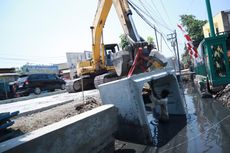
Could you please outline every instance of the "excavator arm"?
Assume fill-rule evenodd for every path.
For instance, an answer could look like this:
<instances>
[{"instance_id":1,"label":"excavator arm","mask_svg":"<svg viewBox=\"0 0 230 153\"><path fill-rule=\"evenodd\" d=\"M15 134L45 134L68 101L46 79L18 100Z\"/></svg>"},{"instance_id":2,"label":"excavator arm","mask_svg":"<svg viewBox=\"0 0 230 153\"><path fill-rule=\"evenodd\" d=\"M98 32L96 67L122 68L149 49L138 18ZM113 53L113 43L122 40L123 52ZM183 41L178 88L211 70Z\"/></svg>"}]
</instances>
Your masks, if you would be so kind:
<instances>
[{"instance_id":1,"label":"excavator arm","mask_svg":"<svg viewBox=\"0 0 230 153\"><path fill-rule=\"evenodd\" d=\"M106 20L107 17L112 5L115 7L116 11L118 17L124 32L126 35L130 44L138 43L142 43L145 42L138 34L132 18L132 13L129 7L128 2L127 0L99 0L98 5L93 24L93 26L91 26L92 34L92 39L93 61L93 65L94 69L98 70L106 68L105 63L105 62L103 38L102 34L103 30ZM121 68L122 66L120 65L127 65L127 62L132 61L134 57L134 50L130 55L130 51L124 53L126 58L123 60L124 55L119 54L113 55L114 61L114 65L116 69L120 69L117 71L121 71L123 70L127 71L127 68ZM125 61L125 62L121 64L120 61ZM120 72L117 73L119 73L118 75L124 74Z\"/></svg>"},{"instance_id":2,"label":"excavator arm","mask_svg":"<svg viewBox=\"0 0 230 153\"><path fill-rule=\"evenodd\" d=\"M104 47L102 46L101 46L102 38L102 33L107 17L112 5L112 0L99 0L97 9L94 20L93 25L92 27L91 25L92 35L92 42L93 60L93 65L94 69L99 70L105 62L104 58ZM101 57L102 57L102 64L101 61L100 55ZM103 49L102 51L101 51L101 47ZM101 53L103 54L102 56L101 55ZM102 44L103 45L103 42Z\"/></svg>"},{"instance_id":3,"label":"excavator arm","mask_svg":"<svg viewBox=\"0 0 230 153\"><path fill-rule=\"evenodd\" d=\"M141 40L138 34L132 18L132 13L129 7L128 2L127 0L113 0L113 4L115 8L119 19L124 32L129 38L130 39L132 40L130 41L139 42Z\"/></svg>"},{"instance_id":4,"label":"excavator arm","mask_svg":"<svg viewBox=\"0 0 230 153\"><path fill-rule=\"evenodd\" d=\"M136 57L138 57L139 53L139 47L141 47L143 51L145 56L142 56L142 59L148 59L151 49L147 49L147 42L142 39L137 32L137 31L132 18L132 13L129 7L128 0L99 0L98 5L92 26L90 27L92 32L92 47L93 55L92 60L88 61L82 61L77 64L77 76L88 76L89 79L84 82L89 82L89 84L93 84L97 87L97 84L105 83L104 78L109 77L110 78L119 76L120 78L127 75L130 70L129 74L136 73L134 74L141 73L147 69L148 63L154 63L152 62L147 62L142 60L141 62L135 62ZM118 45L111 44L109 45L103 45L103 29L105 25L106 20L112 6L113 5L115 9L120 22L124 32L129 42L129 46L124 49L126 50L119 50ZM69 85L69 92L79 91L81 87L79 81L79 77L78 79L70 82ZM141 66L135 66L135 63L141 63ZM110 73L108 76L104 73ZM94 81L99 79L100 81ZM100 82L96 84L95 82ZM104 77L99 76L103 75ZM83 78L86 80L86 77ZM113 72L116 71L116 73Z\"/></svg>"}]
</instances>

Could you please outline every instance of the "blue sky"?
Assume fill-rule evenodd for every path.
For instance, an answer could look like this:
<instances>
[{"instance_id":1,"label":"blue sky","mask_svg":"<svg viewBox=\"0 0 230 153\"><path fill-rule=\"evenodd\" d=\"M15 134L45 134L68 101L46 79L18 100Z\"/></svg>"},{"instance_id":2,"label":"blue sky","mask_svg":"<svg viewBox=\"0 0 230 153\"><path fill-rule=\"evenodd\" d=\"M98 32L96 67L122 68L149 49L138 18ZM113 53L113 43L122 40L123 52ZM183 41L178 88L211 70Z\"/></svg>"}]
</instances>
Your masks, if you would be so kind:
<instances>
[{"instance_id":1,"label":"blue sky","mask_svg":"<svg viewBox=\"0 0 230 153\"><path fill-rule=\"evenodd\" d=\"M0 0L0 67L10 67L21 66L26 63L43 64L52 64L66 62L66 52L78 52L86 50L91 50L91 32L89 28L92 24L97 5L97 0L25 0ZM179 23L179 15L184 14L193 14L199 19L207 19L205 0L143 0L141 1L149 4L153 1L156 7L157 5L157 10L153 11L153 16L162 24L164 24L171 29L176 29L178 32L180 49L182 50L184 41L179 30L177 29L176 24ZM112 8L105 25L104 34L104 39L105 43L119 43L119 35L123 33L122 29L119 22L114 9ZM133 15L135 24L140 35L144 38L148 36L154 36L154 31L150 28L134 13ZM211 0L213 16L221 10L225 10L230 9L230 0ZM172 54L167 47L163 44L163 54L171 57ZM166 34L171 32L164 28L160 24L156 24L157 28Z\"/></svg>"}]
</instances>

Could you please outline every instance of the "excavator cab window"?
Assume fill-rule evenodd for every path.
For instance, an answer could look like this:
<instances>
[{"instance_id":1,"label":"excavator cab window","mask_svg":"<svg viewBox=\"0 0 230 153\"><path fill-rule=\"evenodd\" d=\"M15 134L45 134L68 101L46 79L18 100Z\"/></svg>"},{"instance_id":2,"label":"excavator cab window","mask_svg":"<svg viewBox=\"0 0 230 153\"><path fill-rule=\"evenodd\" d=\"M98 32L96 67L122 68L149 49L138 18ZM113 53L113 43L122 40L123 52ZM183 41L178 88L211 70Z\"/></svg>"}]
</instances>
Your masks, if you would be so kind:
<instances>
[{"instance_id":1,"label":"excavator cab window","mask_svg":"<svg viewBox=\"0 0 230 153\"><path fill-rule=\"evenodd\" d=\"M105 56L106 66L113 66L111 58L111 54L118 52L119 48L117 44L106 44L105 47Z\"/></svg>"}]
</instances>

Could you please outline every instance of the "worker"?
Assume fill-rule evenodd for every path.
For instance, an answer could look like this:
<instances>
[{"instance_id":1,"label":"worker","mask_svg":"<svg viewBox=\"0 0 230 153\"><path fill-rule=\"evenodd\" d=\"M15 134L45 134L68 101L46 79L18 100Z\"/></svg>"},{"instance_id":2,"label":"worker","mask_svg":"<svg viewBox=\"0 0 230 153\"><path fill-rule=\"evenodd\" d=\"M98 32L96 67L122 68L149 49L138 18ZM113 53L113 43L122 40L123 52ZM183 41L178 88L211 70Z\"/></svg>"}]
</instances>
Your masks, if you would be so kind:
<instances>
[{"instance_id":1,"label":"worker","mask_svg":"<svg viewBox=\"0 0 230 153\"><path fill-rule=\"evenodd\" d=\"M152 87L152 91L150 95L149 96L149 97L152 102L153 106L152 105L153 111L153 115L156 119L156 106L159 105L160 105L160 115L159 120L162 121L167 121L169 120L168 107L167 108L168 99L169 91L167 89L163 89L161 92L160 97L156 94L153 88Z\"/></svg>"}]
</instances>

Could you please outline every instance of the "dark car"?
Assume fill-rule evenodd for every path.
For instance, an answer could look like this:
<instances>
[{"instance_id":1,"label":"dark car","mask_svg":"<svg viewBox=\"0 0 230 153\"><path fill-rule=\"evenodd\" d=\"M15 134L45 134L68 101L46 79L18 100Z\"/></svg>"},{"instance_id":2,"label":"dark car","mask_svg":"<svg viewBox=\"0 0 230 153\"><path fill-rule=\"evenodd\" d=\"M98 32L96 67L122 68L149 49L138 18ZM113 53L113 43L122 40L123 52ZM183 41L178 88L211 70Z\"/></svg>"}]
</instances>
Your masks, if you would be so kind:
<instances>
[{"instance_id":1,"label":"dark car","mask_svg":"<svg viewBox=\"0 0 230 153\"><path fill-rule=\"evenodd\" d=\"M50 91L54 91L56 89L60 89L64 90L65 88L65 81L58 77L57 75L53 74L31 74L29 75L21 76L17 81L17 91L16 93L21 96L24 95L28 95L31 93L40 94L42 90L43 91L46 90Z\"/></svg>"}]
</instances>

